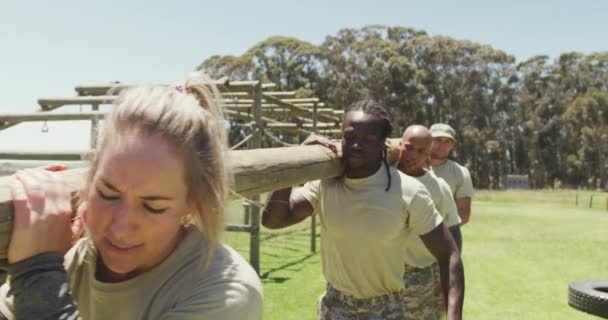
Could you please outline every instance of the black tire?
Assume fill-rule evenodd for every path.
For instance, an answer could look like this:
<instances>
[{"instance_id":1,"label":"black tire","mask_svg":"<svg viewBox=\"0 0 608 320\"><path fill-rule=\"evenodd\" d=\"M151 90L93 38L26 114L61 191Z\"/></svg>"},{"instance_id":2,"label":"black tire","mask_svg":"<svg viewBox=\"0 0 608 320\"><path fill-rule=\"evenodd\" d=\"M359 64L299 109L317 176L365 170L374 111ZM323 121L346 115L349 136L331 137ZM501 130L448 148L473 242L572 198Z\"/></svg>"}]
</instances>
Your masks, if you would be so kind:
<instances>
[{"instance_id":1,"label":"black tire","mask_svg":"<svg viewBox=\"0 0 608 320\"><path fill-rule=\"evenodd\" d=\"M587 280L573 282L569 286L568 304L575 309L586 312L593 315L608 319L608 281Z\"/></svg>"}]
</instances>

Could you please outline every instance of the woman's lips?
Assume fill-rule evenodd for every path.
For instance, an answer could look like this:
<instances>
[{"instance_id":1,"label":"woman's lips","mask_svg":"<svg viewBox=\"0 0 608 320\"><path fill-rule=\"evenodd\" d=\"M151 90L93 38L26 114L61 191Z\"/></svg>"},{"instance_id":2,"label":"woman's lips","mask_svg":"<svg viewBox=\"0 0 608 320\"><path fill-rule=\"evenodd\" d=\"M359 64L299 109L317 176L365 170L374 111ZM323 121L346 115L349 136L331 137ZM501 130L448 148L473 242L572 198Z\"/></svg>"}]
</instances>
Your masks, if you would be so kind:
<instances>
[{"instance_id":1,"label":"woman's lips","mask_svg":"<svg viewBox=\"0 0 608 320\"><path fill-rule=\"evenodd\" d=\"M121 244L113 242L107 238L105 239L106 245L111 251L119 253L129 253L143 246L143 244L133 245Z\"/></svg>"}]
</instances>

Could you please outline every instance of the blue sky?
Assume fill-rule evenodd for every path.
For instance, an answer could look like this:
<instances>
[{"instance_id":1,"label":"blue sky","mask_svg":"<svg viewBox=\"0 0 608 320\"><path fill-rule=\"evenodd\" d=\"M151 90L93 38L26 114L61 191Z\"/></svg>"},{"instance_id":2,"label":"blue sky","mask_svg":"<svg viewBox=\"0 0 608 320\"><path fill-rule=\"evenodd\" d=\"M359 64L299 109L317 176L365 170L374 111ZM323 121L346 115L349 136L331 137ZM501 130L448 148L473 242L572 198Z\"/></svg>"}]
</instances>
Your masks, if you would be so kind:
<instances>
[{"instance_id":1,"label":"blue sky","mask_svg":"<svg viewBox=\"0 0 608 320\"><path fill-rule=\"evenodd\" d=\"M432 35L444 35L491 45L513 55L520 61L539 53L555 57L564 52L575 51L586 53L608 50L608 18L608 1L516 0L506 1L482 0L441 1L437 0L417 1L328 1L127 1L21 1L1 0L0 8L0 113L30 112L37 108L36 99L45 96L72 96L74 85L101 83L117 80L128 83L155 82L175 82L181 79L197 64L213 54L240 54L256 43L272 35L292 36L317 44L342 28L379 24L391 26L407 26L426 31ZM88 142L88 122L49 123L50 132L40 133L41 123L25 124L0 132L0 149L42 150L71 150L87 148ZM73 111L77 108L59 110Z\"/></svg>"}]
</instances>

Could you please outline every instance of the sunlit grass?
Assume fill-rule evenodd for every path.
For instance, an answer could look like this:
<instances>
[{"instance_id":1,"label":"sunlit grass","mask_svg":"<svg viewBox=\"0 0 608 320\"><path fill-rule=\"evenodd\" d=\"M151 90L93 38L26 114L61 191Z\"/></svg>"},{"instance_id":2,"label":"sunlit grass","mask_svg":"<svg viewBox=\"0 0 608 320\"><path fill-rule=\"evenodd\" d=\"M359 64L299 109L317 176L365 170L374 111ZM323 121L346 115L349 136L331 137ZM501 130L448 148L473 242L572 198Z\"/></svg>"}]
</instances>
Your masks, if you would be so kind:
<instances>
[{"instance_id":1,"label":"sunlit grass","mask_svg":"<svg viewBox=\"0 0 608 320\"><path fill-rule=\"evenodd\" d=\"M470 223L463 228L464 240L463 258L465 263L466 278L465 319L490 319L574 320L595 318L567 306L567 289L570 282L583 279L608 279L608 212L606 208L606 193L579 191L579 203L575 207L576 191L515 191L477 192L473 204L473 217ZM306 220L298 225L278 231L261 230L261 273L265 292L264 319L316 319L316 304L325 284L321 269L319 254L310 254L310 222ZM245 256L249 258L249 235L244 233L226 233L225 240ZM229 221L242 223L242 210L239 203L230 204ZM590 194L594 194L593 209L588 209Z\"/></svg>"}]
</instances>

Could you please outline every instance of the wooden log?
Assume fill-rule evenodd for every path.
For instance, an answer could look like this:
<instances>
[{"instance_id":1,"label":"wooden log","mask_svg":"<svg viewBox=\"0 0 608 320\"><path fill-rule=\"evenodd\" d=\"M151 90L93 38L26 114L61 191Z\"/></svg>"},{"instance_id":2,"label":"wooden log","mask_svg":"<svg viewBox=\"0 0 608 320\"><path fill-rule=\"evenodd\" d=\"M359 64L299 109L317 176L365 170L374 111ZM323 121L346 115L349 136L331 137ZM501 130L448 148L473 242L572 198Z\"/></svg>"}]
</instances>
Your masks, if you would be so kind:
<instances>
[{"instance_id":1,"label":"wooden log","mask_svg":"<svg viewBox=\"0 0 608 320\"><path fill-rule=\"evenodd\" d=\"M13 207L11 199L10 184L15 180L14 175L4 177L0 177L0 258L4 260L7 256L7 250L11 235L13 216ZM84 178L88 168L76 168L78 169L65 170L62 174L70 190L75 191L80 190L84 183Z\"/></svg>"},{"instance_id":2,"label":"wooden log","mask_svg":"<svg viewBox=\"0 0 608 320\"><path fill-rule=\"evenodd\" d=\"M237 194L244 196L255 195L287 187L301 184L308 181L333 177L341 175L344 169L342 161L332 152L321 146L297 146L291 147L258 149L237 151L231 151L227 154L228 165L234 175L234 184L231 189ZM0 177L0 258L6 258L6 251L12 227L13 209L9 187L15 176ZM73 192L82 189L87 168L77 168L64 171L60 173L65 180L69 188ZM394 163L397 154L398 139L391 139L389 153L389 163ZM340 143L335 144L340 148Z\"/></svg>"}]
</instances>

